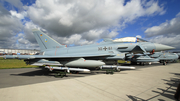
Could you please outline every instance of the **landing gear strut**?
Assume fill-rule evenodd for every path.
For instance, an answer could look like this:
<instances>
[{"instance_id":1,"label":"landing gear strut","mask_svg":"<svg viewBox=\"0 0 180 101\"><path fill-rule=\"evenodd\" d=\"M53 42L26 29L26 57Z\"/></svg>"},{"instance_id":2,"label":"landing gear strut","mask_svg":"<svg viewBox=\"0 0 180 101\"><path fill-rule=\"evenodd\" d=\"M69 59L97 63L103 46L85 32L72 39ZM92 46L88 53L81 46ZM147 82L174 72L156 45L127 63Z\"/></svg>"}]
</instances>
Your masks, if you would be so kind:
<instances>
[{"instance_id":1,"label":"landing gear strut","mask_svg":"<svg viewBox=\"0 0 180 101\"><path fill-rule=\"evenodd\" d=\"M167 65L167 62L163 62L163 65Z\"/></svg>"},{"instance_id":2,"label":"landing gear strut","mask_svg":"<svg viewBox=\"0 0 180 101\"><path fill-rule=\"evenodd\" d=\"M106 70L106 74L114 74L114 70Z\"/></svg>"},{"instance_id":3,"label":"landing gear strut","mask_svg":"<svg viewBox=\"0 0 180 101\"><path fill-rule=\"evenodd\" d=\"M61 72L63 71L57 71L55 75L55 77L59 77L64 78L62 77L67 77L66 72L67 71Z\"/></svg>"},{"instance_id":4,"label":"landing gear strut","mask_svg":"<svg viewBox=\"0 0 180 101\"><path fill-rule=\"evenodd\" d=\"M140 65L144 66L146 64L144 62L140 62Z\"/></svg>"}]
</instances>

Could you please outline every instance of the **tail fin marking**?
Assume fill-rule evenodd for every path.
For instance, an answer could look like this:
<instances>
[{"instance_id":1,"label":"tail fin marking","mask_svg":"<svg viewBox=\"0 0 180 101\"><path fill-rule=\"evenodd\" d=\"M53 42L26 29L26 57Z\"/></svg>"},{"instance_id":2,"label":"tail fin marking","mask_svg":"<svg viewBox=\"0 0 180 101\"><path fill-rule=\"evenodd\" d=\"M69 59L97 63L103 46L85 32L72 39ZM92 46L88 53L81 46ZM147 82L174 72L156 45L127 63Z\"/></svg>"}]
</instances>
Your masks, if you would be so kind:
<instances>
[{"instance_id":1,"label":"tail fin marking","mask_svg":"<svg viewBox=\"0 0 180 101\"><path fill-rule=\"evenodd\" d=\"M33 29L33 33L39 45L41 50L49 49L56 48L61 48L59 47L64 46L60 44L56 41L50 37L39 30L35 29Z\"/></svg>"}]
</instances>

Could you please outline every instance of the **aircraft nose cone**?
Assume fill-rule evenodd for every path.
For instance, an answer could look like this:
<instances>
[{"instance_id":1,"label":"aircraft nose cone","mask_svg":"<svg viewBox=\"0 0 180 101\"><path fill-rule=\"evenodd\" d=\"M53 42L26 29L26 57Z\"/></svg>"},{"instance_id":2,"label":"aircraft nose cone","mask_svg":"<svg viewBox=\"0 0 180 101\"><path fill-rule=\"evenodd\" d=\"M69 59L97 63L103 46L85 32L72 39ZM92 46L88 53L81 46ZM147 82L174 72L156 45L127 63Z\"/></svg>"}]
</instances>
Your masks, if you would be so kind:
<instances>
[{"instance_id":1,"label":"aircraft nose cone","mask_svg":"<svg viewBox=\"0 0 180 101\"><path fill-rule=\"evenodd\" d=\"M168 45L156 44L157 43L154 44L156 48L155 51L159 51L168 50L175 49L175 47L167 46Z\"/></svg>"}]
</instances>

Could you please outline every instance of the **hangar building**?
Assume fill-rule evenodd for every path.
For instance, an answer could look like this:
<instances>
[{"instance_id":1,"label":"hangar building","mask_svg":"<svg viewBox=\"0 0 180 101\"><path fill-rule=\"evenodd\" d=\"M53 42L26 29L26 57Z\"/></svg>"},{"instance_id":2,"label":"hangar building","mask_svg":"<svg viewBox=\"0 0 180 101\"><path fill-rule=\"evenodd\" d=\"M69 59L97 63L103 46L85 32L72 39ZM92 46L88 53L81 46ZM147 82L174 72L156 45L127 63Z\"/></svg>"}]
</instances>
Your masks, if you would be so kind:
<instances>
[{"instance_id":1,"label":"hangar building","mask_svg":"<svg viewBox=\"0 0 180 101\"><path fill-rule=\"evenodd\" d=\"M15 55L19 54L24 55L33 55L38 53L41 51L34 49L35 50L27 49L5 49L1 48L0 51L0 55Z\"/></svg>"}]
</instances>

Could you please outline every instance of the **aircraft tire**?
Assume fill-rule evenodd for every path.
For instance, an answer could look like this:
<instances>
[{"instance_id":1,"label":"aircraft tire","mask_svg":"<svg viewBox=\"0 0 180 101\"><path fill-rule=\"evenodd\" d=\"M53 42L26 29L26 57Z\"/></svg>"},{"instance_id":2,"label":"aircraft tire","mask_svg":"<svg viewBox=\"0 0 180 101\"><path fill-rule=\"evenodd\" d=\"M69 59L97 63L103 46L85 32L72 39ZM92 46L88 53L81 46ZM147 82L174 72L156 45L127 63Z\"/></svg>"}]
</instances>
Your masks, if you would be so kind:
<instances>
[{"instance_id":1,"label":"aircraft tire","mask_svg":"<svg viewBox=\"0 0 180 101\"><path fill-rule=\"evenodd\" d=\"M163 62L163 65L167 65L167 63L165 62Z\"/></svg>"},{"instance_id":2,"label":"aircraft tire","mask_svg":"<svg viewBox=\"0 0 180 101\"><path fill-rule=\"evenodd\" d=\"M131 62L132 65L137 65L137 62Z\"/></svg>"},{"instance_id":3,"label":"aircraft tire","mask_svg":"<svg viewBox=\"0 0 180 101\"><path fill-rule=\"evenodd\" d=\"M120 69L116 69L117 72L120 72L122 70Z\"/></svg>"},{"instance_id":4,"label":"aircraft tire","mask_svg":"<svg viewBox=\"0 0 180 101\"><path fill-rule=\"evenodd\" d=\"M142 62L142 66L146 65L144 64L146 63Z\"/></svg>"}]
</instances>

